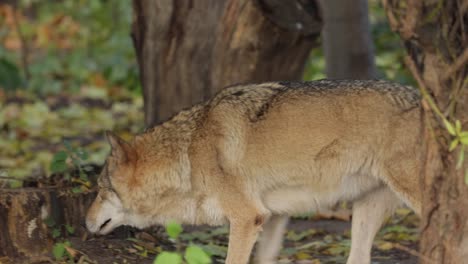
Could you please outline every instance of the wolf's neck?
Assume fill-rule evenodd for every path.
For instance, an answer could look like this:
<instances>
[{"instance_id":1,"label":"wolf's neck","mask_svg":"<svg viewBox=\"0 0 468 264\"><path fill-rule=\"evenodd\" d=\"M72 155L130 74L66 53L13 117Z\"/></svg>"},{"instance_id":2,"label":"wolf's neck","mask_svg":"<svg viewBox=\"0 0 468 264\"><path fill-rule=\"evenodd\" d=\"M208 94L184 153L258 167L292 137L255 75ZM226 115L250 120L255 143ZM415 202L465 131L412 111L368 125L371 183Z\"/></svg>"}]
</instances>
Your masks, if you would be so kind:
<instances>
[{"instance_id":1,"label":"wolf's neck","mask_svg":"<svg viewBox=\"0 0 468 264\"><path fill-rule=\"evenodd\" d=\"M194 132L204 118L205 114L205 106L202 104L198 104L187 110L184 110L180 112L167 121L161 124L147 130L142 134L136 136L134 140L135 143L145 147L156 148L160 150L165 149L173 151L186 149L191 142L192 136Z\"/></svg>"}]
</instances>

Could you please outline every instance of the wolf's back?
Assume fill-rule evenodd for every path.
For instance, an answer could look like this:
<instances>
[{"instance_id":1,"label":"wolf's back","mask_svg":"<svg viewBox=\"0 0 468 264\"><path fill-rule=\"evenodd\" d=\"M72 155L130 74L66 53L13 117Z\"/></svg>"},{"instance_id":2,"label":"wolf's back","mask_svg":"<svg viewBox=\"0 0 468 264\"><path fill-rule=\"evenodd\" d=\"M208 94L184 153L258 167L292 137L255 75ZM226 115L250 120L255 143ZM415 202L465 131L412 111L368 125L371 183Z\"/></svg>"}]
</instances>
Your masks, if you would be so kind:
<instances>
[{"instance_id":1,"label":"wolf's back","mask_svg":"<svg viewBox=\"0 0 468 264\"><path fill-rule=\"evenodd\" d=\"M269 109L283 102L292 101L309 97L317 98L331 96L360 96L368 94L377 94L382 96L382 100L386 100L398 109L404 111L420 106L420 93L414 88L387 81L379 80L324 80L301 82L302 81L282 82L272 82L257 84L249 84L233 85L222 90L212 99L208 103L209 108L213 108L220 104L227 104L238 110L247 114L251 121L257 121L263 119L267 113Z\"/></svg>"}]
</instances>

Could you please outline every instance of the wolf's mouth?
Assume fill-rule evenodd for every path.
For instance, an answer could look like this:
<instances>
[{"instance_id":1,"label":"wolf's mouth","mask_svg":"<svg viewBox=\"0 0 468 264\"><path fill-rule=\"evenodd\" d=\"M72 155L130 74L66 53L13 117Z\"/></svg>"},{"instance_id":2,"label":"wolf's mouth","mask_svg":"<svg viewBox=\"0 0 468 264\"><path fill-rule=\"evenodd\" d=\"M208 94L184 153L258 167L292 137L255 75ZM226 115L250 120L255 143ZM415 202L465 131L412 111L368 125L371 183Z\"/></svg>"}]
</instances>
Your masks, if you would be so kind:
<instances>
[{"instance_id":1,"label":"wolf's mouth","mask_svg":"<svg viewBox=\"0 0 468 264\"><path fill-rule=\"evenodd\" d=\"M109 223L111 223L109 222L113 219L110 218L108 219L100 226L99 231L100 231Z\"/></svg>"}]
</instances>

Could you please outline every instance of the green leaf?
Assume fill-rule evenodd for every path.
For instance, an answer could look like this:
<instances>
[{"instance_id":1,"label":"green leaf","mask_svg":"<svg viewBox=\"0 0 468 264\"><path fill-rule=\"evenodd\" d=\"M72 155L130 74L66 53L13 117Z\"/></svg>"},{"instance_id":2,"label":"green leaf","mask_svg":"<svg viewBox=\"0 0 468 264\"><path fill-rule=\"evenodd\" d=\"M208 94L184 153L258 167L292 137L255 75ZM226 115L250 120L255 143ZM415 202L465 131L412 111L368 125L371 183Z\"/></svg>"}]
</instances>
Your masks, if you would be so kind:
<instances>
[{"instance_id":1,"label":"green leaf","mask_svg":"<svg viewBox=\"0 0 468 264\"><path fill-rule=\"evenodd\" d=\"M88 176L86 174L83 170L80 170L79 175L80 179L86 182L89 180Z\"/></svg>"},{"instance_id":2,"label":"green leaf","mask_svg":"<svg viewBox=\"0 0 468 264\"><path fill-rule=\"evenodd\" d=\"M464 132L460 134L460 142L464 145L468 145L468 133L466 132Z\"/></svg>"},{"instance_id":3,"label":"green leaf","mask_svg":"<svg viewBox=\"0 0 468 264\"><path fill-rule=\"evenodd\" d=\"M61 236L61 233L59 229L58 228L54 228L51 233L52 233L52 237L55 238L57 238Z\"/></svg>"},{"instance_id":4,"label":"green leaf","mask_svg":"<svg viewBox=\"0 0 468 264\"><path fill-rule=\"evenodd\" d=\"M465 179L464 177L465 183L468 187L468 169L466 169L465 174Z\"/></svg>"},{"instance_id":5,"label":"green leaf","mask_svg":"<svg viewBox=\"0 0 468 264\"><path fill-rule=\"evenodd\" d=\"M443 121L449 133L449 134L454 136L456 135L455 128L453 126L448 120L444 119Z\"/></svg>"},{"instance_id":6,"label":"green leaf","mask_svg":"<svg viewBox=\"0 0 468 264\"><path fill-rule=\"evenodd\" d=\"M54 162L52 163L51 164L50 169L52 173L59 173L63 172L67 170L67 164L64 162Z\"/></svg>"},{"instance_id":7,"label":"green leaf","mask_svg":"<svg viewBox=\"0 0 468 264\"><path fill-rule=\"evenodd\" d=\"M19 188L23 186L23 181L19 180L10 180L9 183L10 188L14 189L15 188Z\"/></svg>"},{"instance_id":8,"label":"green leaf","mask_svg":"<svg viewBox=\"0 0 468 264\"><path fill-rule=\"evenodd\" d=\"M464 160L465 150L463 145L460 151L459 156L457 163L456 168L457 169L461 168L462 165Z\"/></svg>"},{"instance_id":9,"label":"green leaf","mask_svg":"<svg viewBox=\"0 0 468 264\"><path fill-rule=\"evenodd\" d=\"M459 135L462 139L464 137L468 137L468 131L463 131L462 132L461 131Z\"/></svg>"},{"instance_id":10,"label":"green leaf","mask_svg":"<svg viewBox=\"0 0 468 264\"><path fill-rule=\"evenodd\" d=\"M143 257L146 258L148 257L148 250L145 249L140 253L137 254Z\"/></svg>"},{"instance_id":11,"label":"green leaf","mask_svg":"<svg viewBox=\"0 0 468 264\"><path fill-rule=\"evenodd\" d=\"M76 151L76 155L82 160L83 160L83 161L88 159L89 156L87 151L83 150L84 149L80 149Z\"/></svg>"},{"instance_id":12,"label":"green leaf","mask_svg":"<svg viewBox=\"0 0 468 264\"><path fill-rule=\"evenodd\" d=\"M456 120L455 122L455 126L456 134L460 134L461 132L461 124L460 120Z\"/></svg>"},{"instance_id":13,"label":"green leaf","mask_svg":"<svg viewBox=\"0 0 468 264\"><path fill-rule=\"evenodd\" d=\"M83 188L82 190L81 186L76 186L78 187L73 187L72 189L72 193L79 194L77 193L82 193L83 192Z\"/></svg>"},{"instance_id":14,"label":"green leaf","mask_svg":"<svg viewBox=\"0 0 468 264\"><path fill-rule=\"evenodd\" d=\"M19 88L22 84L22 79L20 76L20 72L17 66L13 63L5 58L0 58L0 88L3 88L7 90L11 90Z\"/></svg>"},{"instance_id":15,"label":"green leaf","mask_svg":"<svg viewBox=\"0 0 468 264\"><path fill-rule=\"evenodd\" d=\"M52 252L54 257L58 260L63 258L65 253L65 245L62 243L56 243L53 248Z\"/></svg>"},{"instance_id":16,"label":"green leaf","mask_svg":"<svg viewBox=\"0 0 468 264\"><path fill-rule=\"evenodd\" d=\"M64 172L67 168L66 160L68 156L66 152L64 151L58 151L53 157L50 167L51 172L53 173L57 173Z\"/></svg>"},{"instance_id":17,"label":"green leaf","mask_svg":"<svg viewBox=\"0 0 468 264\"><path fill-rule=\"evenodd\" d=\"M172 221L168 223L166 227L166 231L169 237L173 239L176 239L182 231L183 230L180 224L177 223L173 221Z\"/></svg>"},{"instance_id":18,"label":"green leaf","mask_svg":"<svg viewBox=\"0 0 468 264\"><path fill-rule=\"evenodd\" d=\"M458 146L459 140L460 139L456 138L451 142L449 149L450 153L452 151Z\"/></svg>"},{"instance_id":19,"label":"green leaf","mask_svg":"<svg viewBox=\"0 0 468 264\"><path fill-rule=\"evenodd\" d=\"M65 227L68 233L70 234L74 234L75 230L75 228L74 227L69 225L65 225Z\"/></svg>"},{"instance_id":20,"label":"green leaf","mask_svg":"<svg viewBox=\"0 0 468 264\"><path fill-rule=\"evenodd\" d=\"M180 254L176 253L168 252L164 251L157 256L153 263L154 264L181 264L182 262L182 258Z\"/></svg>"},{"instance_id":21,"label":"green leaf","mask_svg":"<svg viewBox=\"0 0 468 264\"><path fill-rule=\"evenodd\" d=\"M201 248L195 245L191 245L186 249L185 254L185 258L188 264L209 264L211 263L211 259L209 255Z\"/></svg>"},{"instance_id":22,"label":"green leaf","mask_svg":"<svg viewBox=\"0 0 468 264\"><path fill-rule=\"evenodd\" d=\"M56 224L54 219L51 217L49 217L45 219L44 222L48 227L52 227L56 225L54 224Z\"/></svg>"},{"instance_id":23,"label":"green leaf","mask_svg":"<svg viewBox=\"0 0 468 264\"><path fill-rule=\"evenodd\" d=\"M56 153L55 154L53 158L53 161L65 161L67 159L68 155L65 151L60 151Z\"/></svg>"}]
</instances>

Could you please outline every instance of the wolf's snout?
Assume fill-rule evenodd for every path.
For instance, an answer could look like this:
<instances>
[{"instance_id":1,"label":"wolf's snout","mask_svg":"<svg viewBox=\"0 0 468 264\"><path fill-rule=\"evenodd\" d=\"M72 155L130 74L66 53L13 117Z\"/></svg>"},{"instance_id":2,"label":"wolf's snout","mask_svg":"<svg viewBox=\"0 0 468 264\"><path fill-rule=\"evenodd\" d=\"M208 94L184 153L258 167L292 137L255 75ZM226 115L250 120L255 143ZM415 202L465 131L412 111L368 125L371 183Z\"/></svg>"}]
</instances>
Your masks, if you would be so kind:
<instances>
[{"instance_id":1,"label":"wolf's snout","mask_svg":"<svg viewBox=\"0 0 468 264\"><path fill-rule=\"evenodd\" d=\"M105 221L104 222L99 228L99 231L101 231L107 224L111 222L112 219L110 218Z\"/></svg>"},{"instance_id":2,"label":"wolf's snout","mask_svg":"<svg viewBox=\"0 0 468 264\"><path fill-rule=\"evenodd\" d=\"M85 224L85 225L89 232L94 233L96 233L98 230L96 224L93 223L95 222L88 220L90 219L86 219Z\"/></svg>"}]
</instances>

